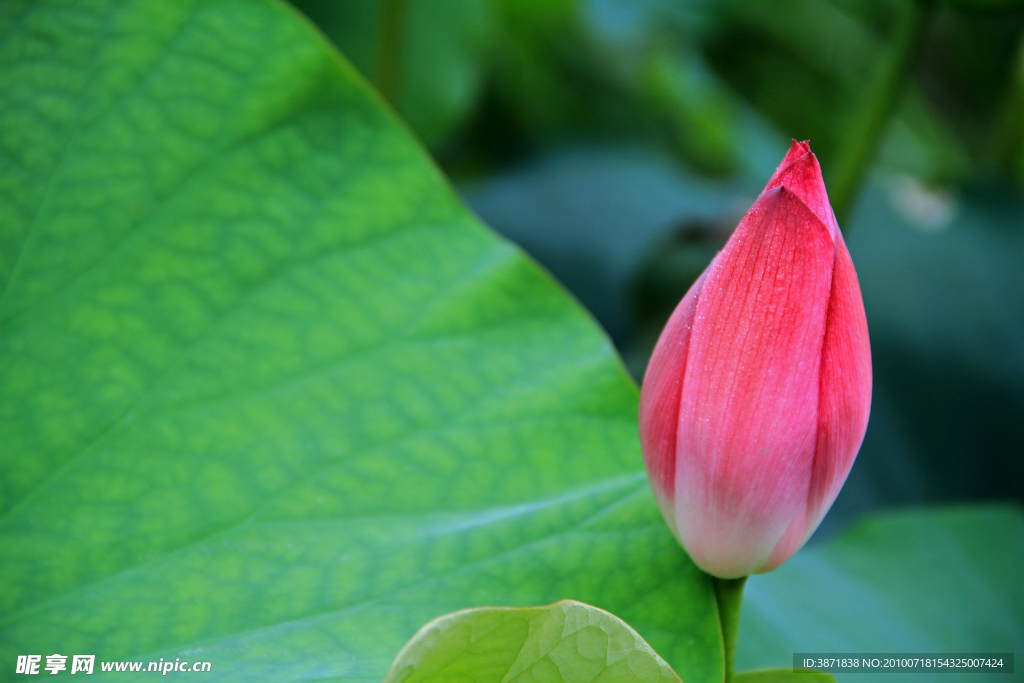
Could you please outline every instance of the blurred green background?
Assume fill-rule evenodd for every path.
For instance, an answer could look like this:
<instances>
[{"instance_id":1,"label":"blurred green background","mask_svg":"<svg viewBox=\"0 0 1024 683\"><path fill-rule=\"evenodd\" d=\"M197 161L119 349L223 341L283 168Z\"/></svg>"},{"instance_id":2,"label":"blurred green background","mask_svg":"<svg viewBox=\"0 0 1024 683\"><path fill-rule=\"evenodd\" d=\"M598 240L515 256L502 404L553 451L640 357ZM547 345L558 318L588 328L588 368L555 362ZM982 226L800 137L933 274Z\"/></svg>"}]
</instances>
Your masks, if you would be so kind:
<instances>
[{"instance_id":1,"label":"blurred green background","mask_svg":"<svg viewBox=\"0 0 1024 683\"><path fill-rule=\"evenodd\" d=\"M875 384L871 422L859 460L816 540L820 541L868 510L938 502L1024 499L1024 38L1024 3L994 0L927 2L900 0L475 0L296 0L295 4L346 54L407 121L483 220L529 251L572 291L609 332L638 382L658 333L674 306L725 240L787 149L790 138L811 140L861 279L872 338Z\"/></svg>"}]
</instances>

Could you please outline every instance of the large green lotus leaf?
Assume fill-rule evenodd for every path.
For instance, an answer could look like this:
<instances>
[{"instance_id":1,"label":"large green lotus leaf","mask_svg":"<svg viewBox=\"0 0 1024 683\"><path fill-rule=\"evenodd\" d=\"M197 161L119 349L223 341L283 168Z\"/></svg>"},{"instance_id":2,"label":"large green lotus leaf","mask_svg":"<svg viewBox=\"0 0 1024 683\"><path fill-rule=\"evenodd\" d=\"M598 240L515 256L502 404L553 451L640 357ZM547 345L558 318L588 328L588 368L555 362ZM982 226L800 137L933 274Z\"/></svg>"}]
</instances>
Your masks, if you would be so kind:
<instances>
[{"instance_id":1,"label":"large green lotus leaf","mask_svg":"<svg viewBox=\"0 0 1024 683\"><path fill-rule=\"evenodd\" d=\"M527 608L487 607L460 611L437 619L424 626L400 652L383 683L445 683L453 680L480 683L524 683L547 681L566 683L680 683L680 679L660 656L631 628L615 615L580 602L567 600L548 606Z\"/></svg>"},{"instance_id":2,"label":"large green lotus leaf","mask_svg":"<svg viewBox=\"0 0 1024 683\"><path fill-rule=\"evenodd\" d=\"M775 573L749 579L742 609L737 660L737 667L792 666L792 653L1000 653L1018 651L1024 639L1024 582L1020 581L1024 558L1024 517L1018 507L966 507L935 510L917 510L875 517L858 524L837 539L799 553ZM936 680L934 674L872 673L869 680L905 683ZM957 680L988 681L1020 680L1012 674L952 674ZM839 674L839 679L859 680L861 675Z\"/></svg>"},{"instance_id":3,"label":"large green lotus leaf","mask_svg":"<svg viewBox=\"0 0 1024 683\"><path fill-rule=\"evenodd\" d=\"M0 419L0 660L6 668L20 654L95 654L98 660L207 660L210 680L380 680L403 643L431 617L478 605L534 605L573 597L622 615L690 682L719 678L723 654L711 586L674 543L657 512L642 472L635 421L637 394L607 340L588 316L533 263L470 216L425 154L353 71L295 11L272 0L19 1L0 4Z\"/></svg>"}]
</instances>

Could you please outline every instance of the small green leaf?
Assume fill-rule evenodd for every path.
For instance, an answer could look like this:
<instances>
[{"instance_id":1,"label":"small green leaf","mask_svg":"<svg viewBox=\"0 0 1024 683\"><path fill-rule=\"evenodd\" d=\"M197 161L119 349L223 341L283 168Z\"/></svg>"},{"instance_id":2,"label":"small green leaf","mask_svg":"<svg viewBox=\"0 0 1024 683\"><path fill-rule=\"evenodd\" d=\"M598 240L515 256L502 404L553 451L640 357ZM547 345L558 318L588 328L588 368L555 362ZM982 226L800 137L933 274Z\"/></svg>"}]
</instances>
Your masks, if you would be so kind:
<instances>
[{"instance_id":1,"label":"small green leaf","mask_svg":"<svg viewBox=\"0 0 1024 683\"><path fill-rule=\"evenodd\" d=\"M562 683L679 683L679 678L638 633L616 616L598 608L571 600L564 600L549 606L521 608L488 607L465 610L438 618L424 626L399 653L383 683L439 683L451 681L471 681L475 683L504 683L514 681L558 681Z\"/></svg>"},{"instance_id":2,"label":"small green leaf","mask_svg":"<svg viewBox=\"0 0 1024 683\"><path fill-rule=\"evenodd\" d=\"M834 683L836 679L832 674L824 672L795 672L791 669L780 668L782 669L765 669L742 672L734 676L733 683Z\"/></svg>"}]
</instances>

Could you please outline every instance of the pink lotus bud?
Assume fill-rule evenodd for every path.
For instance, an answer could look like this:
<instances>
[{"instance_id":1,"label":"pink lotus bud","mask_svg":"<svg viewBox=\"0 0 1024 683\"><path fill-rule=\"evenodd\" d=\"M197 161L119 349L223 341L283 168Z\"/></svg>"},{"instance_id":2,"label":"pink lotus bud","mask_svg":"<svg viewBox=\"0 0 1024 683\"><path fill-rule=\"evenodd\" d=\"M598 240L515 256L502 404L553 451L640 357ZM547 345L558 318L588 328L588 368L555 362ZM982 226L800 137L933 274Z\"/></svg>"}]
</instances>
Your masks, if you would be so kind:
<instances>
[{"instance_id":1,"label":"pink lotus bud","mask_svg":"<svg viewBox=\"0 0 1024 683\"><path fill-rule=\"evenodd\" d=\"M862 442L869 416L872 379L868 330L857 276L826 193L819 165L807 142L796 142L721 251L687 293L668 322L654 350L642 387L639 418L640 436L650 482L670 528L699 567L721 578L734 578L775 569L799 549L817 527L843 485Z\"/></svg>"}]
</instances>

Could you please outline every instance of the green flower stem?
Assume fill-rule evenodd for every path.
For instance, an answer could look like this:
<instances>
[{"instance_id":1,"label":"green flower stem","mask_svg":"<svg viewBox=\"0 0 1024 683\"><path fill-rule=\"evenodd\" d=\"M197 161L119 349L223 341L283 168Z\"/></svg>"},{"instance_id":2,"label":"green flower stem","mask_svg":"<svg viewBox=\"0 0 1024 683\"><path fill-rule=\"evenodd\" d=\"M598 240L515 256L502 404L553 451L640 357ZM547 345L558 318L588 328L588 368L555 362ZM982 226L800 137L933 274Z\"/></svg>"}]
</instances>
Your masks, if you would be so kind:
<instances>
[{"instance_id":1,"label":"green flower stem","mask_svg":"<svg viewBox=\"0 0 1024 683\"><path fill-rule=\"evenodd\" d=\"M738 633L739 620L743 591L747 576L736 579L724 579L712 577L718 610L725 653L725 683L730 683L733 679L733 673Z\"/></svg>"},{"instance_id":2,"label":"green flower stem","mask_svg":"<svg viewBox=\"0 0 1024 683\"><path fill-rule=\"evenodd\" d=\"M879 70L870 85L839 152L836 167L835 180L829 184L831 203L840 224L844 222L863 181L869 164L875 153L917 60L931 19L933 3L929 0L910 0L905 14L899 26L887 56L882 58Z\"/></svg>"},{"instance_id":3,"label":"green flower stem","mask_svg":"<svg viewBox=\"0 0 1024 683\"><path fill-rule=\"evenodd\" d=\"M401 61L405 6L406 0L383 0L377 65L376 84L379 91L389 103L395 106L397 94Z\"/></svg>"},{"instance_id":4,"label":"green flower stem","mask_svg":"<svg viewBox=\"0 0 1024 683\"><path fill-rule=\"evenodd\" d=\"M988 155L998 165L1000 170L1024 183L1024 127L1022 123L1024 119L1024 34L1019 40L1008 85L997 115L995 119L996 123L988 147Z\"/></svg>"}]
</instances>

